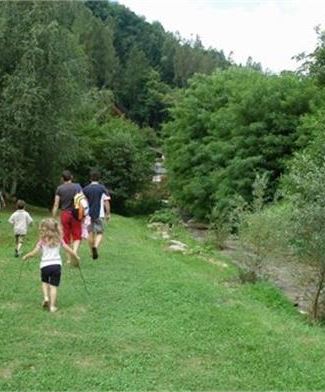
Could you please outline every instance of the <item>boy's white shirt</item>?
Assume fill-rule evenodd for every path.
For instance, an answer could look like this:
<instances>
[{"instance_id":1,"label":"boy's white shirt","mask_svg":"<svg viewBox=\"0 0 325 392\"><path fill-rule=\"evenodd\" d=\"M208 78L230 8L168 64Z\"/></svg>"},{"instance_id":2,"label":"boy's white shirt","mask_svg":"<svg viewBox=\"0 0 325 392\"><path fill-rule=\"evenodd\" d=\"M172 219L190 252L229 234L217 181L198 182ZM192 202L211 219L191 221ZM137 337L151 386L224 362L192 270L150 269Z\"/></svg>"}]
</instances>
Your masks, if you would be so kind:
<instances>
[{"instance_id":1,"label":"boy's white shirt","mask_svg":"<svg viewBox=\"0 0 325 392\"><path fill-rule=\"evenodd\" d=\"M110 197L106 194L103 193L102 198L101 196L100 211L99 218L105 218L105 201L109 201L110 199Z\"/></svg>"},{"instance_id":2,"label":"boy's white shirt","mask_svg":"<svg viewBox=\"0 0 325 392\"><path fill-rule=\"evenodd\" d=\"M100 205L100 209L99 218L105 218L105 201L110 201L110 196L104 193L103 193L101 198ZM100 183L97 181L92 181L91 184L95 184L96 185Z\"/></svg>"},{"instance_id":3,"label":"boy's white shirt","mask_svg":"<svg viewBox=\"0 0 325 392\"><path fill-rule=\"evenodd\" d=\"M84 196L80 201L81 204L84 209L84 212L85 216L88 216L89 212L89 205L86 197Z\"/></svg>"},{"instance_id":4,"label":"boy's white shirt","mask_svg":"<svg viewBox=\"0 0 325 392\"><path fill-rule=\"evenodd\" d=\"M10 217L8 221L14 226L14 231L15 235L26 235L28 226L29 225L33 222L33 220L28 212L24 210L16 210Z\"/></svg>"}]
</instances>

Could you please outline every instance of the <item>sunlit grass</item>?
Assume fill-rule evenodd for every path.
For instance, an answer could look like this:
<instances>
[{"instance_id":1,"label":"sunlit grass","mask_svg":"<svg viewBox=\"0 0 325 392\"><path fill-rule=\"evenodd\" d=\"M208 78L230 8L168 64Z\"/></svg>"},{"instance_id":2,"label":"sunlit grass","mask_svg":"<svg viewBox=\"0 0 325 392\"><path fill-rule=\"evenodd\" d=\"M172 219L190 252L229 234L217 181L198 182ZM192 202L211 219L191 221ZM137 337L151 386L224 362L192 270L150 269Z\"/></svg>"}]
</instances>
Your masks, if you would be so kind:
<instances>
[{"instance_id":1,"label":"sunlit grass","mask_svg":"<svg viewBox=\"0 0 325 392\"><path fill-rule=\"evenodd\" d=\"M0 214L0 261L1 283L0 320L0 390L201 390L325 390L325 333L322 328L309 326L281 294L268 284L239 285L234 267L210 263L197 256L188 256L167 252L164 241L151 239L151 234L142 220L114 216L107 228L106 237L97 263L89 257L86 243L81 248L81 266L90 294L86 293L78 269L64 268L62 282L59 292L59 313L51 314L41 309L41 300L38 258L23 266L21 260L13 257L13 238L7 212ZM37 221L24 243L25 252L32 247L37 237ZM40 220L47 211L32 211L35 221Z\"/></svg>"}]
</instances>

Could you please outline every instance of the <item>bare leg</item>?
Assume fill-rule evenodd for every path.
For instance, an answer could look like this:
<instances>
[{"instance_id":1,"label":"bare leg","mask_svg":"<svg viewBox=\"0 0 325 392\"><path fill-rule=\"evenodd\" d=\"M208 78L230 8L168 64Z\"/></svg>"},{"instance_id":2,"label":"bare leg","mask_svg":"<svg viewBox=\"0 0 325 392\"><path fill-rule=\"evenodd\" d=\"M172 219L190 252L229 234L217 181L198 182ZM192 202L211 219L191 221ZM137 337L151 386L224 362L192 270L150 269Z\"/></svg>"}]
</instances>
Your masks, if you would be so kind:
<instances>
[{"instance_id":1,"label":"bare leg","mask_svg":"<svg viewBox=\"0 0 325 392\"><path fill-rule=\"evenodd\" d=\"M42 282L43 301L42 305L44 308L48 308L49 304L49 284Z\"/></svg>"},{"instance_id":2,"label":"bare leg","mask_svg":"<svg viewBox=\"0 0 325 392\"><path fill-rule=\"evenodd\" d=\"M61 211L60 221L59 225L60 231L64 241L70 246L70 241L71 239L69 229L63 223L63 214ZM66 261L69 266L71 263L71 257L69 253L68 252L64 252L66 253Z\"/></svg>"},{"instance_id":3,"label":"bare leg","mask_svg":"<svg viewBox=\"0 0 325 392\"><path fill-rule=\"evenodd\" d=\"M17 235L15 235L15 257L18 257L19 255L18 247L19 243L19 236Z\"/></svg>"},{"instance_id":4,"label":"bare leg","mask_svg":"<svg viewBox=\"0 0 325 392\"><path fill-rule=\"evenodd\" d=\"M94 236L93 232L89 232L88 237L88 243L91 250L94 245Z\"/></svg>"},{"instance_id":5,"label":"bare leg","mask_svg":"<svg viewBox=\"0 0 325 392\"><path fill-rule=\"evenodd\" d=\"M55 286L49 285L50 299L50 312L55 312L57 309L56 305L57 295L57 287Z\"/></svg>"},{"instance_id":6,"label":"bare leg","mask_svg":"<svg viewBox=\"0 0 325 392\"><path fill-rule=\"evenodd\" d=\"M73 244L72 249L76 252L74 253L78 253L78 251L80 244L80 240L76 240L72 242L74 243Z\"/></svg>"},{"instance_id":7,"label":"bare leg","mask_svg":"<svg viewBox=\"0 0 325 392\"><path fill-rule=\"evenodd\" d=\"M99 257L98 252L98 248L101 242L103 237L102 233L93 233L93 244L91 249L92 253L92 257L94 260L98 258Z\"/></svg>"},{"instance_id":8,"label":"bare leg","mask_svg":"<svg viewBox=\"0 0 325 392\"><path fill-rule=\"evenodd\" d=\"M42 288L43 296L44 300L49 300L49 284L42 282Z\"/></svg>"},{"instance_id":9,"label":"bare leg","mask_svg":"<svg viewBox=\"0 0 325 392\"><path fill-rule=\"evenodd\" d=\"M68 264L70 265L71 263L71 256L66 250L65 254L66 252L67 261L66 259L67 263Z\"/></svg>"},{"instance_id":10,"label":"bare leg","mask_svg":"<svg viewBox=\"0 0 325 392\"><path fill-rule=\"evenodd\" d=\"M103 238L103 234L101 232L99 235L98 233L95 237L94 244L94 245L97 249L98 248Z\"/></svg>"},{"instance_id":11,"label":"bare leg","mask_svg":"<svg viewBox=\"0 0 325 392\"><path fill-rule=\"evenodd\" d=\"M88 241L89 246L92 256L93 259L97 259L98 257L97 251L95 243L96 243L96 234L93 232L89 232Z\"/></svg>"},{"instance_id":12,"label":"bare leg","mask_svg":"<svg viewBox=\"0 0 325 392\"><path fill-rule=\"evenodd\" d=\"M78 253L78 251L80 244L80 240L75 240L72 245L72 249L76 252L74 253ZM79 266L79 261L70 255L70 262L72 262L72 265L75 266Z\"/></svg>"},{"instance_id":13,"label":"bare leg","mask_svg":"<svg viewBox=\"0 0 325 392\"><path fill-rule=\"evenodd\" d=\"M18 236L17 249L18 254L20 254L20 250L23 244L24 236Z\"/></svg>"}]
</instances>

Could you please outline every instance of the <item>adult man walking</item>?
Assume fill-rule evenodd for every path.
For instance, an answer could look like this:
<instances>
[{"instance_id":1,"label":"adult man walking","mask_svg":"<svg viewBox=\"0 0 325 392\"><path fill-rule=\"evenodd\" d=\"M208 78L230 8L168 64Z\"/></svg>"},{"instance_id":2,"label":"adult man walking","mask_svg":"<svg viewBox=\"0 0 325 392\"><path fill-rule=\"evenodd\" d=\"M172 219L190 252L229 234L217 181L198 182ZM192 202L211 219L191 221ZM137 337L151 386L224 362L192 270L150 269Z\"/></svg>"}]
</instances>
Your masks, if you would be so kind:
<instances>
[{"instance_id":1,"label":"adult man walking","mask_svg":"<svg viewBox=\"0 0 325 392\"><path fill-rule=\"evenodd\" d=\"M91 250L93 260L98 258L98 248L103 238L104 226L104 218L109 219L110 217L110 197L107 190L105 186L99 183L100 177L100 173L96 170L91 170L90 177L91 183L83 189L83 192L86 197L88 201L89 207L89 215L91 219L90 225L88 227L89 236L88 237L89 246Z\"/></svg>"},{"instance_id":2,"label":"adult man walking","mask_svg":"<svg viewBox=\"0 0 325 392\"><path fill-rule=\"evenodd\" d=\"M72 243L72 248L76 254L78 251L81 239L81 221L77 220L73 215L74 201L74 196L78 193L82 191L81 185L72 182L72 176L71 171L65 170L62 174L63 185L58 186L56 191L52 214L55 219L57 211L60 207L61 211L60 218L63 231L63 239L65 243L69 245ZM67 252L68 263L71 263L71 256Z\"/></svg>"}]
</instances>

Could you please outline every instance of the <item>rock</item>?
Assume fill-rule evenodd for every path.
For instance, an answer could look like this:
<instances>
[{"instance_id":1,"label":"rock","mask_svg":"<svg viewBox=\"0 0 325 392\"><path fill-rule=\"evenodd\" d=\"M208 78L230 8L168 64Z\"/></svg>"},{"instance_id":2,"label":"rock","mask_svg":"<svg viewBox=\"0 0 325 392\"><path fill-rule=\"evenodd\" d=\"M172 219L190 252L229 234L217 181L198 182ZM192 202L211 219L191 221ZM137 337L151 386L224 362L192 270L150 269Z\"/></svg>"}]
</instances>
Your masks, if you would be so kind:
<instances>
[{"instance_id":1,"label":"rock","mask_svg":"<svg viewBox=\"0 0 325 392\"><path fill-rule=\"evenodd\" d=\"M188 246L185 244L179 241L173 240L171 240L169 241L170 245L168 246L168 250L176 252L185 252L187 250Z\"/></svg>"},{"instance_id":2,"label":"rock","mask_svg":"<svg viewBox=\"0 0 325 392\"><path fill-rule=\"evenodd\" d=\"M208 258L203 258L206 260L210 263L213 264L217 265L223 268L227 268L230 266L226 263L221 261L214 258L210 258L212 257Z\"/></svg>"},{"instance_id":3,"label":"rock","mask_svg":"<svg viewBox=\"0 0 325 392\"><path fill-rule=\"evenodd\" d=\"M180 241L174 240L170 240L170 245L175 245L180 247L187 248L188 246L184 243L183 243Z\"/></svg>"},{"instance_id":4,"label":"rock","mask_svg":"<svg viewBox=\"0 0 325 392\"><path fill-rule=\"evenodd\" d=\"M210 226L206 224L201 222L198 222L192 219L189 219L185 224L186 227L199 230L208 230L209 227Z\"/></svg>"},{"instance_id":5,"label":"rock","mask_svg":"<svg viewBox=\"0 0 325 392\"><path fill-rule=\"evenodd\" d=\"M169 236L168 232L165 232L165 231L161 233L163 239L170 239L170 234Z\"/></svg>"},{"instance_id":6,"label":"rock","mask_svg":"<svg viewBox=\"0 0 325 392\"><path fill-rule=\"evenodd\" d=\"M167 226L164 223L160 222L153 222L146 225L148 226L146 227L157 230L161 230L162 227Z\"/></svg>"},{"instance_id":7,"label":"rock","mask_svg":"<svg viewBox=\"0 0 325 392\"><path fill-rule=\"evenodd\" d=\"M182 247L178 245L170 245L168 248L169 251L179 252L183 252L182 253L186 251L186 248Z\"/></svg>"}]
</instances>

